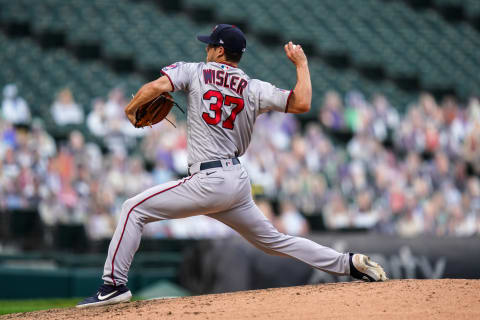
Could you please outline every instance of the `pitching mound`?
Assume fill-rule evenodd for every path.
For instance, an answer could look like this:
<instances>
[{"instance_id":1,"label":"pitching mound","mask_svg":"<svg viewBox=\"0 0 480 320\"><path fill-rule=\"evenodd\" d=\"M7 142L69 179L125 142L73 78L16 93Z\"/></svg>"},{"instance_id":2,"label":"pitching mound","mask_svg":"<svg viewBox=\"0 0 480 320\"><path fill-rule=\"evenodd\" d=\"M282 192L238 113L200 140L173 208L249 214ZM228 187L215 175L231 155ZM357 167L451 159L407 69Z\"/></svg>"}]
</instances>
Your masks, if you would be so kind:
<instances>
[{"instance_id":1,"label":"pitching mound","mask_svg":"<svg viewBox=\"0 0 480 320\"><path fill-rule=\"evenodd\" d=\"M33 319L37 320L70 319L80 320L85 319L180 319L184 320L197 319L336 319L480 319L480 280L394 280L383 283L367 283L359 282L316 285L251 291L170 299L136 302L112 306L84 309L58 309L29 313L9 315L0 318L5 319Z\"/></svg>"}]
</instances>

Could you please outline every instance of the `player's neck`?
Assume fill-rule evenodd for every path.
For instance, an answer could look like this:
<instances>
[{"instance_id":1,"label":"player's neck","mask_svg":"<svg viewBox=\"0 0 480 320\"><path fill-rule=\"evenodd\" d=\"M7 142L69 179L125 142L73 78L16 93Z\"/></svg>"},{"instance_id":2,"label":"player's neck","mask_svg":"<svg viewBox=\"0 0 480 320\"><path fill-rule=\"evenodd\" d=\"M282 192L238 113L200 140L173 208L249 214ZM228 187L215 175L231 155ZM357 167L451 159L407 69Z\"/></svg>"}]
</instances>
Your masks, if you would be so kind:
<instances>
[{"instance_id":1,"label":"player's neck","mask_svg":"<svg viewBox=\"0 0 480 320\"><path fill-rule=\"evenodd\" d=\"M225 59L220 58L215 61L217 63L219 63L231 66L237 68L238 68L238 63L233 62L225 60Z\"/></svg>"}]
</instances>

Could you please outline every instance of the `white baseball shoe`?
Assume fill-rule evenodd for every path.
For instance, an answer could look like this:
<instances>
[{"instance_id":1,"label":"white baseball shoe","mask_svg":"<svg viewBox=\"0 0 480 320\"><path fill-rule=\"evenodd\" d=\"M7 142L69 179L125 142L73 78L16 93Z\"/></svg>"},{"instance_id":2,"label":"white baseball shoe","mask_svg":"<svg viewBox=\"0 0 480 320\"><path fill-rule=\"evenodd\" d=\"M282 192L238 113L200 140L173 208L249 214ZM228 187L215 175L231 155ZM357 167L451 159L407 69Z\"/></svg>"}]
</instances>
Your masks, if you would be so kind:
<instances>
[{"instance_id":1,"label":"white baseball shoe","mask_svg":"<svg viewBox=\"0 0 480 320\"><path fill-rule=\"evenodd\" d=\"M381 266L377 263L371 260L368 256L361 254L356 254L350 253L349 261L350 263L350 275L354 278L369 282L386 281L388 279L385 272Z\"/></svg>"}]
</instances>

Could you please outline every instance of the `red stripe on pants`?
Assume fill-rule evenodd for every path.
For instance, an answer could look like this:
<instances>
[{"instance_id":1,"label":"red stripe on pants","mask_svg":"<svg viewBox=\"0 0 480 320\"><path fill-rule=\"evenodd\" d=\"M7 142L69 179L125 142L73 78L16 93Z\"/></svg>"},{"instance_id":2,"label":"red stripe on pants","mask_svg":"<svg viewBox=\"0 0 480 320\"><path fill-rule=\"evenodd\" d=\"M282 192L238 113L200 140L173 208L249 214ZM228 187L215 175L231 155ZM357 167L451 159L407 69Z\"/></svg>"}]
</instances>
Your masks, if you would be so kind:
<instances>
[{"instance_id":1,"label":"red stripe on pants","mask_svg":"<svg viewBox=\"0 0 480 320\"><path fill-rule=\"evenodd\" d=\"M114 255L112 259L112 269L111 276L113 283L114 287L116 284L114 277L114 263L121 241L122 241L126 226L130 215L133 210L138 206L147 200L162 193L172 189L179 186L192 178L196 173L186 179L173 186L158 192L146 198L133 206L129 211L123 228L122 233L115 251Z\"/></svg>"}]
</instances>

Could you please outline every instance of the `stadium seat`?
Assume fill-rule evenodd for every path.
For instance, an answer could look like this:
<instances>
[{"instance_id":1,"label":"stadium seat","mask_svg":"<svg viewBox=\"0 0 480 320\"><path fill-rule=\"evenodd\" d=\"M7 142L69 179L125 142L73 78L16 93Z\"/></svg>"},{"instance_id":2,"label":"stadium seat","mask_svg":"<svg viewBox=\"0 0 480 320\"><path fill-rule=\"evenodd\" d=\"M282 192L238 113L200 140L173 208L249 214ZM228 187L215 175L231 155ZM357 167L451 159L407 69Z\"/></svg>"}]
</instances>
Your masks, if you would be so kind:
<instances>
[{"instance_id":1,"label":"stadium seat","mask_svg":"<svg viewBox=\"0 0 480 320\"><path fill-rule=\"evenodd\" d=\"M314 96L321 97L326 90L333 89L343 92L355 87L371 91L387 92L394 105L413 99L411 89L451 89L461 97L475 92L474 83L480 83L480 68L477 51L480 46L480 33L468 24L449 24L436 12L431 10L417 11L400 1L356 0L311 2L307 0L301 0L294 6L287 0L246 1L242 3L219 0L185 0L182 7L185 13L167 14L161 7L147 1L140 2L123 0L73 1L52 0L38 1L20 0L14 1L0 0L2 11L0 17L3 26L22 24L35 40L46 34L57 34L60 45L64 36L63 50L44 50L33 41L24 43L14 38L3 37L3 42L8 44L0 55L7 57L17 57L0 72L0 85L14 81L26 87L41 80L37 88L25 94L29 103L48 107L62 84L68 83L81 105L88 109L92 98L102 95L118 83L125 83L133 93L143 82L158 76L160 68L175 61L202 61L204 57L203 45L194 39L197 33L210 33L211 24L197 24L188 13L195 8L213 12L220 22L234 21L242 24L248 32L248 48L242 64L247 73L286 88L293 87L295 74L277 41L293 40L301 43L310 51ZM474 14L480 10L479 2L475 0L461 2L467 12ZM144 77L121 74L122 67L139 71ZM81 58L100 59L100 63L78 60L72 53ZM448 4L450 0L435 0L439 5ZM130 67L121 64L131 63Z\"/></svg>"}]
</instances>

